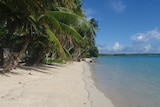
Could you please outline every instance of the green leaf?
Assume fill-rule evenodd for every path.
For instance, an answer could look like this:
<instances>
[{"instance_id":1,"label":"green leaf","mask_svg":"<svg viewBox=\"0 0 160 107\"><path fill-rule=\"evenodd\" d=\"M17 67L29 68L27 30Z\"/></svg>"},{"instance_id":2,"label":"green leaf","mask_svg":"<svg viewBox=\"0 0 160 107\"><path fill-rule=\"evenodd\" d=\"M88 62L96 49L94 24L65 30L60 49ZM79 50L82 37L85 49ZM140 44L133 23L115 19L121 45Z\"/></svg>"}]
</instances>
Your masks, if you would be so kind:
<instances>
[{"instance_id":1,"label":"green leaf","mask_svg":"<svg viewBox=\"0 0 160 107\"><path fill-rule=\"evenodd\" d=\"M45 28L46 34L49 36L50 40L56 44L56 47L53 47L59 50L59 54L63 56L64 59L68 59L67 58L66 54L60 42L53 32L48 28Z\"/></svg>"},{"instance_id":2,"label":"green leaf","mask_svg":"<svg viewBox=\"0 0 160 107\"><path fill-rule=\"evenodd\" d=\"M67 25L63 23L60 23L63 33L64 32L73 38L77 43L81 43L85 41L84 40L80 34L75 30L71 27L70 27Z\"/></svg>"},{"instance_id":3,"label":"green leaf","mask_svg":"<svg viewBox=\"0 0 160 107\"><path fill-rule=\"evenodd\" d=\"M60 22L61 22L65 24L74 26L78 28L83 28L88 27L88 22L86 22L86 20L84 18L72 13L66 12L54 11L50 11L46 13L52 15Z\"/></svg>"},{"instance_id":4,"label":"green leaf","mask_svg":"<svg viewBox=\"0 0 160 107\"><path fill-rule=\"evenodd\" d=\"M58 21L55 17L52 16L54 15L49 14L45 13L47 14L43 14L38 17L38 20L40 23L44 23L48 25L49 26L51 26L49 27L55 30L56 28L56 31L60 32L61 31L61 27Z\"/></svg>"}]
</instances>

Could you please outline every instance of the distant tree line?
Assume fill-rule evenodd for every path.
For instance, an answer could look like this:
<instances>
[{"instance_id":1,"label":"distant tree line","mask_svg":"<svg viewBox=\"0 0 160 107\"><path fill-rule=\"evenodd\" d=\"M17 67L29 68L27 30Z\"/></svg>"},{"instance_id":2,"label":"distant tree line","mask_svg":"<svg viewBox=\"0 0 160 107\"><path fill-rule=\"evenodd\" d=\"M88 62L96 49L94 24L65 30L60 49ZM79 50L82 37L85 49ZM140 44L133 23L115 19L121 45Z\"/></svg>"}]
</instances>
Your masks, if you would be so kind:
<instances>
[{"instance_id":1,"label":"distant tree line","mask_svg":"<svg viewBox=\"0 0 160 107\"><path fill-rule=\"evenodd\" d=\"M125 54L99 54L99 56L160 56L160 54L158 53L139 53L127 54L123 53Z\"/></svg>"}]
</instances>

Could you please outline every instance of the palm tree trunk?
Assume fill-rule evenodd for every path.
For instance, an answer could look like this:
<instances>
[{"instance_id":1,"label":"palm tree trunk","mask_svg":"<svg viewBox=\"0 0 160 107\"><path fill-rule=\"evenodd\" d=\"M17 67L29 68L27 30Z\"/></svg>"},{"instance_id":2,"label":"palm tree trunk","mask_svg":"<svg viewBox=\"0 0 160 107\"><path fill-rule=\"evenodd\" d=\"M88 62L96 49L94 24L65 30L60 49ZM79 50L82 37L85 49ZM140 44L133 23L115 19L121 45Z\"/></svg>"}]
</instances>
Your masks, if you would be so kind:
<instances>
[{"instance_id":1,"label":"palm tree trunk","mask_svg":"<svg viewBox=\"0 0 160 107\"><path fill-rule=\"evenodd\" d=\"M3 49L4 48L0 47L0 66L3 66Z\"/></svg>"},{"instance_id":2,"label":"palm tree trunk","mask_svg":"<svg viewBox=\"0 0 160 107\"><path fill-rule=\"evenodd\" d=\"M77 61L80 60L81 50L80 49L76 49L76 50L73 55L73 59Z\"/></svg>"},{"instance_id":3,"label":"palm tree trunk","mask_svg":"<svg viewBox=\"0 0 160 107\"><path fill-rule=\"evenodd\" d=\"M9 59L6 63L3 70L4 74L6 72L8 72L13 69L17 67L15 66L17 66L19 62L22 57L23 54L26 50L31 41L31 36L29 36L26 40L22 46L21 50L20 51L15 53L11 53L11 56L10 54Z\"/></svg>"},{"instance_id":4,"label":"palm tree trunk","mask_svg":"<svg viewBox=\"0 0 160 107\"><path fill-rule=\"evenodd\" d=\"M33 65L39 65L39 64L41 60L44 55L43 53L39 53L36 57L33 63Z\"/></svg>"}]
</instances>

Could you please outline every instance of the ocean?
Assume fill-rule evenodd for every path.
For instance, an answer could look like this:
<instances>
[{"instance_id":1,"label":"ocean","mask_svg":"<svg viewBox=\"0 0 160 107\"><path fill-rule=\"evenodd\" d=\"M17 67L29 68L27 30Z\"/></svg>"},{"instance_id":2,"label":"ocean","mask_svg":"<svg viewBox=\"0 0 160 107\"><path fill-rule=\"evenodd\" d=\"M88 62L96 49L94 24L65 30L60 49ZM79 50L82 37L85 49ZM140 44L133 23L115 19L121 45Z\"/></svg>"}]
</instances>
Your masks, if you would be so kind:
<instances>
[{"instance_id":1,"label":"ocean","mask_svg":"<svg viewBox=\"0 0 160 107\"><path fill-rule=\"evenodd\" d=\"M95 81L97 87L111 100L115 107L160 107L160 56L104 56L102 57L98 57L96 62L93 65L93 78Z\"/></svg>"}]
</instances>

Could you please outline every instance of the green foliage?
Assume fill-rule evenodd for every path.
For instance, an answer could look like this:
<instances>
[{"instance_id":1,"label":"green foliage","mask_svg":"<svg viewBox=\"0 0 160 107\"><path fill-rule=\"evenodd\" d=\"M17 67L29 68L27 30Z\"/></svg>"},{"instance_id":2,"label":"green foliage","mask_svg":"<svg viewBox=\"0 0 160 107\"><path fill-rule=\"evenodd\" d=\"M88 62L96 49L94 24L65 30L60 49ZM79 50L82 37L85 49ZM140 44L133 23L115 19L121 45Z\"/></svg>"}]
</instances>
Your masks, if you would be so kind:
<instances>
[{"instance_id":1,"label":"green foliage","mask_svg":"<svg viewBox=\"0 0 160 107\"><path fill-rule=\"evenodd\" d=\"M5 44L4 41L6 39L7 33L7 29L6 29L4 24L2 23L0 23L0 46L4 45Z\"/></svg>"},{"instance_id":2,"label":"green foliage","mask_svg":"<svg viewBox=\"0 0 160 107\"><path fill-rule=\"evenodd\" d=\"M95 46L95 42L94 38L96 34L95 32L98 28L98 22L94 19L87 21L84 13L83 13L81 0L0 0L0 37L1 45L7 46L8 41L13 50L22 54L27 51L30 56L31 61L36 62L41 61L44 57L45 54L51 52L55 54L55 58L59 58L62 60L52 60L59 62L63 60L70 60L72 56L78 59L83 56L95 57L98 56L98 50ZM29 41L26 45L24 44Z\"/></svg>"},{"instance_id":3,"label":"green foliage","mask_svg":"<svg viewBox=\"0 0 160 107\"><path fill-rule=\"evenodd\" d=\"M61 64L64 63L62 59L45 59L44 58L43 63L48 64L57 63Z\"/></svg>"},{"instance_id":4,"label":"green foliage","mask_svg":"<svg viewBox=\"0 0 160 107\"><path fill-rule=\"evenodd\" d=\"M89 52L89 57L98 57L98 51L97 47L94 47L90 49Z\"/></svg>"},{"instance_id":5,"label":"green foliage","mask_svg":"<svg viewBox=\"0 0 160 107\"><path fill-rule=\"evenodd\" d=\"M54 59L49 61L52 63L63 63L63 60L61 59Z\"/></svg>"}]
</instances>

